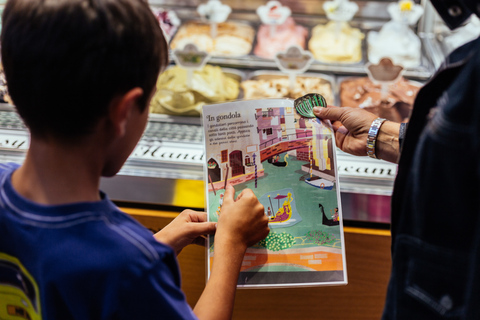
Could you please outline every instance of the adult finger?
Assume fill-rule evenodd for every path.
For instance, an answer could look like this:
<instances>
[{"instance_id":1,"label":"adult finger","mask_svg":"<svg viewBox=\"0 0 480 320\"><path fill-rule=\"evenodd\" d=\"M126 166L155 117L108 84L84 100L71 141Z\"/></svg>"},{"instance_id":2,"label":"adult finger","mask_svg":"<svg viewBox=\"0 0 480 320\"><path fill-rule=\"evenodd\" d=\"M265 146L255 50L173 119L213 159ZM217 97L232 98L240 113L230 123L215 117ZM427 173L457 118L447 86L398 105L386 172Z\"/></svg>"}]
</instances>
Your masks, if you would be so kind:
<instances>
[{"instance_id":1,"label":"adult finger","mask_svg":"<svg viewBox=\"0 0 480 320\"><path fill-rule=\"evenodd\" d=\"M313 109L314 114L319 118L322 119L327 119L333 121L340 121L340 120L342 116L345 111L345 109L340 107L328 106L327 108L315 107Z\"/></svg>"}]
</instances>

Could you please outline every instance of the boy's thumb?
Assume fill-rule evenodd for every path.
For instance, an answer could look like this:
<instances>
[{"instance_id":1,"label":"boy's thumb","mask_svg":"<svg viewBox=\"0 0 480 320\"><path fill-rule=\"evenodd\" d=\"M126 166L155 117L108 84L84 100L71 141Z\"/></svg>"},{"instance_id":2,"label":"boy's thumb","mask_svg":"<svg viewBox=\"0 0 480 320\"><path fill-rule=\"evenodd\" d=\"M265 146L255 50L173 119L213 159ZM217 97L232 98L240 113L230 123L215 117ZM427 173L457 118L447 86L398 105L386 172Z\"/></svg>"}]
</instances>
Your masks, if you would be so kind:
<instances>
[{"instance_id":1,"label":"boy's thumb","mask_svg":"<svg viewBox=\"0 0 480 320\"><path fill-rule=\"evenodd\" d=\"M231 201L229 200L233 201L234 200L235 190L232 185L228 183L226 187L226 190L224 196L224 201L226 200Z\"/></svg>"}]
</instances>

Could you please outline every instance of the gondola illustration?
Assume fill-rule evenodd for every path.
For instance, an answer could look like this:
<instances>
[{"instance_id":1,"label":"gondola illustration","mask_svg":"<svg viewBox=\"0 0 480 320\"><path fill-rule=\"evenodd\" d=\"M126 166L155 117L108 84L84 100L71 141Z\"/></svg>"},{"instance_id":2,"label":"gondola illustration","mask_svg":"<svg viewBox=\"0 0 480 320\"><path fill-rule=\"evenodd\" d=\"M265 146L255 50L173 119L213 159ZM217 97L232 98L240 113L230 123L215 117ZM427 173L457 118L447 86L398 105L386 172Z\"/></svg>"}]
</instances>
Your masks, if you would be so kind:
<instances>
[{"instance_id":1,"label":"gondola illustration","mask_svg":"<svg viewBox=\"0 0 480 320\"><path fill-rule=\"evenodd\" d=\"M328 226L335 226L339 225L339 218L337 221L334 217L334 219L328 219L326 215L325 214L324 208L322 204L319 204L319 206L321 210L323 215L322 220L322 224Z\"/></svg>"},{"instance_id":2,"label":"gondola illustration","mask_svg":"<svg viewBox=\"0 0 480 320\"><path fill-rule=\"evenodd\" d=\"M269 159L268 158L268 162L275 166L280 167L284 167L288 166L288 162L287 159L289 156L287 153L284 157L284 161L279 161L280 157L277 155Z\"/></svg>"},{"instance_id":3,"label":"gondola illustration","mask_svg":"<svg viewBox=\"0 0 480 320\"><path fill-rule=\"evenodd\" d=\"M310 185L315 187L327 190L332 190L334 185L335 184L331 181L318 177L313 177L311 178L306 178L304 181Z\"/></svg>"}]
</instances>

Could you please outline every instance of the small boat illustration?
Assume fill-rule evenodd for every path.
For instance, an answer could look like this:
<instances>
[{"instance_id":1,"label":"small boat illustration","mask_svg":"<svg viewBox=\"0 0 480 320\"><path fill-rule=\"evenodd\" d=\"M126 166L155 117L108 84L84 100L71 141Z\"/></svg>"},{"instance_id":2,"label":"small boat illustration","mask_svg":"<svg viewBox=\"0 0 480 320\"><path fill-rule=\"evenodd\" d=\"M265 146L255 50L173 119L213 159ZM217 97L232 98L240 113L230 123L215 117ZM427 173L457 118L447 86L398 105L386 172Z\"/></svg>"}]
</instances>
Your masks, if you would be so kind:
<instances>
[{"instance_id":1,"label":"small boat illustration","mask_svg":"<svg viewBox=\"0 0 480 320\"><path fill-rule=\"evenodd\" d=\"M287 153L284 157L284 161L279 161L280 157L277 155L269 159L268 162L275 166L280 167L284 167L288 166L288 162L287 159L289 156Z\"/></svg>"},{"instance_id":2,"label":"small boat illustration","mask_svg":"<svg viewBox=\"0 0 480 320\"><path fill-rule=\"evenodd\" d=\"M307 178L306 177L305 182L315 187L327 190L332 190L333 186L334 186L334 182L321 178L317 177L313 177L311 178Z\"/></svg>"}]
</instances>

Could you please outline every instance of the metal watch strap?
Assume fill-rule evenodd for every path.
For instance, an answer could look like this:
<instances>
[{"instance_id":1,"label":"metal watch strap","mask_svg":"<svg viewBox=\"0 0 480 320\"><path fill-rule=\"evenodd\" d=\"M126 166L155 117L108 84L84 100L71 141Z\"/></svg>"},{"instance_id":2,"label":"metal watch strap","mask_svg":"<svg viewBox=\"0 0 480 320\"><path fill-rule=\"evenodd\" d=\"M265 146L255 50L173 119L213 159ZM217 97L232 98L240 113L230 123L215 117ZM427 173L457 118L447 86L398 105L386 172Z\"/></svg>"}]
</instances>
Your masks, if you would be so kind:
<instances>
[{"instance_id":1,"label":"metal watch strap","mask_svg":"<svg viewBox=\"0 0 480 320\"><path fill-rule=\"evenodd\" d=\"M376 141L380 127L386 119L382 118L376 118L372 123L368 133L367 142L367 155L372 158L377 159L375 149Z\"/></svg>"}]
</instances>

